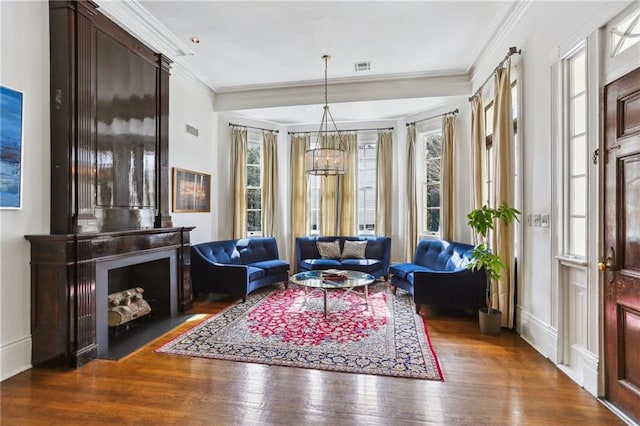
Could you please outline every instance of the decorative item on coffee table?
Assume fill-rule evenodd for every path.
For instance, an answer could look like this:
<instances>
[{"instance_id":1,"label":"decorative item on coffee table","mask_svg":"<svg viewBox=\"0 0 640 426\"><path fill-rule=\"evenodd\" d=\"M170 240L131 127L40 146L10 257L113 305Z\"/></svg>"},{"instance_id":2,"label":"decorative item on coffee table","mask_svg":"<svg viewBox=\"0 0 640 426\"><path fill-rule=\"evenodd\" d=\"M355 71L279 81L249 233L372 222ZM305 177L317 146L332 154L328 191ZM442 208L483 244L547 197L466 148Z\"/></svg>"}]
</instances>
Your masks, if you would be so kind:
<instances>
[{"instance_id":1,"label":"decorative item on coffee table","mask_svg":"<svg viewBox=\"0 0 640 426\"><path fill-rule=\"evenodd\" d=\"M344 270L330 269L325 270L321 271L321 275L322 279L326 280L335 281L342 281L347 279L348 277L348 271Z\"/></svg>"}]
</instances>

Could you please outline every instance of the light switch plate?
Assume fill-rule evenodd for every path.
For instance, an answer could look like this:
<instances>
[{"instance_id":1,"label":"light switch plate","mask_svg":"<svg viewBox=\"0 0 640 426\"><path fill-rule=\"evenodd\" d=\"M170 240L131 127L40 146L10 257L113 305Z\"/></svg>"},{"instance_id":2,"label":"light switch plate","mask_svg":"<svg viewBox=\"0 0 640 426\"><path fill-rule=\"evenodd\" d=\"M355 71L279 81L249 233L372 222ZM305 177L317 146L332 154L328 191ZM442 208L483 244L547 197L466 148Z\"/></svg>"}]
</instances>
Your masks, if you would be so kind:
<instances>
[{"instance_id":1,"label":"light switch plate","mask_svg":"<svg viewBox=\"0 0 640 426\"><path fill-rule=\"evenodd\" d=\"M539 214L535 214L532 216L533 220L533 226L536 227L540 227L541 225L541 215Z\"/></svg>"},{"instance_id":2,"label":"light switch plate","mask_svg":"<svg viewBox=\"0 0 640 426\"><path fill-rule=\"evenodd\" d=\"M548 214L542 214L541 217L541 227L549 227L550 215Z\"/></svg>"}]
</instances>

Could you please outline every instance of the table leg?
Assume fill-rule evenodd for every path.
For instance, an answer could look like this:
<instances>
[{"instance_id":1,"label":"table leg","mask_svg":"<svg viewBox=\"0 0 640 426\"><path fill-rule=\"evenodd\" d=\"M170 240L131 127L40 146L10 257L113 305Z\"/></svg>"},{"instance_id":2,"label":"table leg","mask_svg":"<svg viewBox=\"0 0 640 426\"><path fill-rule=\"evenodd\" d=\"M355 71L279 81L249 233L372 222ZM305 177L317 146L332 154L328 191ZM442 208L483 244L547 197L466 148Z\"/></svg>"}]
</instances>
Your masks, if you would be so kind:
<instances>
[{"instance_id":1,"label":"table leg","mask_svg":"<svg viewBox=\"0 0 640 426\"><path fill-rule=\"evenodd\" d=\"M327 290L325 289L323 289L324 297L324 317L326 320L328 311L327 306Z\"/></svg>"},{"instance_id":2,"label":"table leg","mask_svg":"<svg viewBox=\"0 0 640 426\"><path fill-rule=\"evenodd\" d=\"M365 302L366 306L368 307L368 285L365 284L364 288Z\"/></svg>"}]
</instances>

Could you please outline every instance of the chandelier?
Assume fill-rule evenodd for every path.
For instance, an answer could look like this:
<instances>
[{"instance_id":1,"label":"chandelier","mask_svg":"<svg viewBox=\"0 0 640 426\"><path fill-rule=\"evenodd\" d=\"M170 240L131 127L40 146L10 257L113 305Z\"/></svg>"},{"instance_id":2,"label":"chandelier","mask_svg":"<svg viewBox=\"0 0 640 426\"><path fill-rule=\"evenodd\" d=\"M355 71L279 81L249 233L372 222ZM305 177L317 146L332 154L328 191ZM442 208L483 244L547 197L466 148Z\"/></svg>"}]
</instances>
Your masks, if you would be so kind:
<instances>
[{"instance_id":1,"label":"chandelier","mask_svg":"<svg viewBox=\"0 0 640 426\"><path fill-rule=\"evenodd\" d=\"M315 148L305 151L305 170L307 174L324 176L345 174L345 152L341 149L342 145L342 138L339 131L329 110L327 94L327 63L331 56L323 54L322 58L325 63L324 86L325 102L323 115L315 144ZM329 119L332 123L339 140L339 148L322 147L330 140L329 136L330 132L328 128Z\"/></svg>"}]
</instances>

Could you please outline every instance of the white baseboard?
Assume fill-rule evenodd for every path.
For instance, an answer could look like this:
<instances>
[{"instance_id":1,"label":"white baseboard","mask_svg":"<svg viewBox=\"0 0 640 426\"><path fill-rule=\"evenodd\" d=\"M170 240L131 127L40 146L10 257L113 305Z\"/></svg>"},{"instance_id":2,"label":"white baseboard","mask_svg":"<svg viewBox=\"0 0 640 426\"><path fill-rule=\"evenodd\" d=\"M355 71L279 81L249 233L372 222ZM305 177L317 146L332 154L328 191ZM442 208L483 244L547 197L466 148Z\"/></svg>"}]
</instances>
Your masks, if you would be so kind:
<instances>
[{"instance_id":1,"label":"white baseboard","mask_svg":"<svg viewBox=\"0 0 640 426\"><path fill-rule=\"evenodd\" d=\"M557 338L558 334L556 330L548 324L540 320L518 306L517 322L516 327L522 338L541 354L555 363L557 359Z\"/></svg>"},{"instance_id":2,"label":"white baseboard","mask_svg":"<svg viewBox=\"0 0 640 426\"><path fill-rule=\"evenodd\" d=\"M3 381L21 372L31 368L31 353L32 347L31 336L27 336L14 342L11 342L0 347L0 381Z\"/></svg>"},{"instance_id":3,"label":"white baseboard","mask_svg":"<svg viewBox=\"0 0 640 426\"><path fill-rule=\"evenodd\" d=\"M586 350L583 352L584 358L584 370L583 377L584 381L583 388L594 396L599 397L604 393L604 390L601 391L599 384L599 356Z\"/></svg>"},{"instance_id":4,"label":"white baseboard","mask_svg":"<svg viewBox=\"0 0 640 426\"><path fill-rule=\"evenodd\" d=\"M562 344L559 340L559 334L557 329L533 316L528 312L523 310L518 305L518 314L517 329L523 339L535 349L551 361L570 378L581 386L595 397L599 397L599 357L585 349L579 351L581 358L581 371L576 372L571 370L571 366L562 364L561 362L558 347ZM579 383L575 378L576 376L581 377L583 383Z\"/></svg>"}]
</instances>

